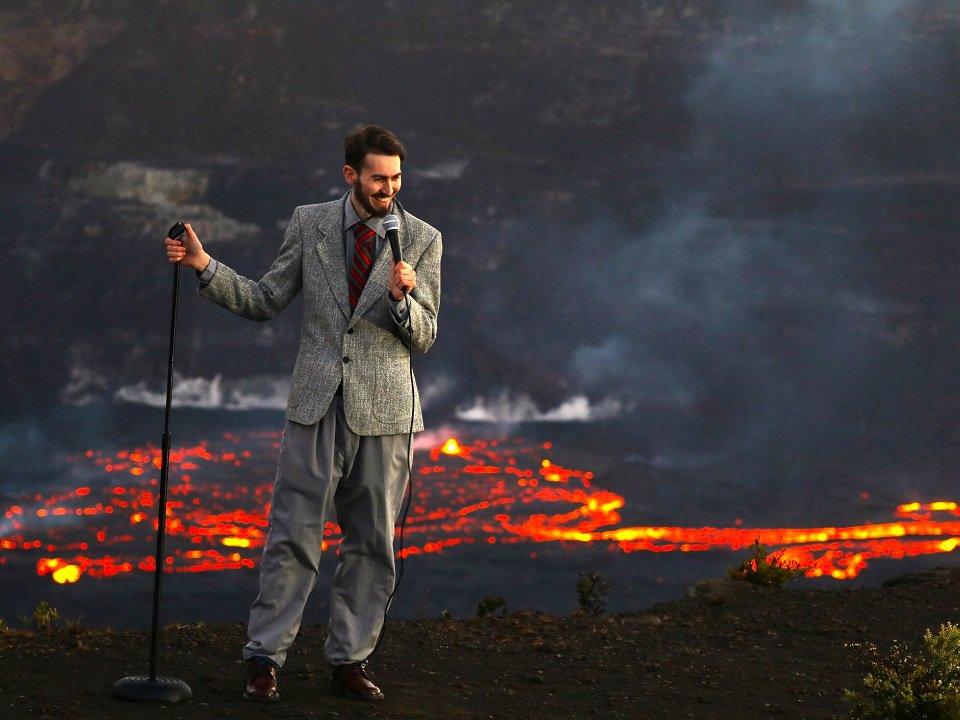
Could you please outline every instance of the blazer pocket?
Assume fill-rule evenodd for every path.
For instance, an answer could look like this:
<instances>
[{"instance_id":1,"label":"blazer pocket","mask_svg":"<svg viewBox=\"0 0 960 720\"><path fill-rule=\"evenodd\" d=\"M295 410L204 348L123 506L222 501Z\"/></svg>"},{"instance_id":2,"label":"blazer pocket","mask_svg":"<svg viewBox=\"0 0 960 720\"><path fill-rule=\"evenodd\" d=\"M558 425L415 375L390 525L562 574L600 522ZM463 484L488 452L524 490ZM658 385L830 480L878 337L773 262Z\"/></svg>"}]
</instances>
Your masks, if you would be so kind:
<instances>
[{"instance_id":1,"label":"blazer pocket","mask_svg":"<svg viewBox=\"0 0 960 720\"><path fill-rule=\"evenodd\" d=\"M378 363L375 375L375 391L373 407L373 413L379 420L390 423L395 423L410 417L412 397L411 390L411 382L408 364L405 355L403 360L391 359L384 359Z\"/></svg>"}]
</instances>

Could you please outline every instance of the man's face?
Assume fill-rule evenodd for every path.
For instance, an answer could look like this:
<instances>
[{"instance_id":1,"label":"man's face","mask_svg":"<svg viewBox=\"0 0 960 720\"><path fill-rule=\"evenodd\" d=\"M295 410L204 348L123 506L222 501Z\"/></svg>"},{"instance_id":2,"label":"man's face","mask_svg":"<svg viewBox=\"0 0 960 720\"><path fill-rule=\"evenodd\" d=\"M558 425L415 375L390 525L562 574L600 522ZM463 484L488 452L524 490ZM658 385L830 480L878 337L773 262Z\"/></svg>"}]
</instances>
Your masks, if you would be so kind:
<instances>
[{"instance_id":1,"label":"man's face","mask_svg":"<svg viewBox=\"0 0 960 720\"><path fill-rule=\"evenodd\" d=\"M350 166L344 166L344 177L353 188L353 197L355 208L364 210L370 216L383 217L389 213L394 198L401 188L401 161L399 156L395 156L370 153L366 155L364 165L359 174Z\"/></svg>"}]
</instances>

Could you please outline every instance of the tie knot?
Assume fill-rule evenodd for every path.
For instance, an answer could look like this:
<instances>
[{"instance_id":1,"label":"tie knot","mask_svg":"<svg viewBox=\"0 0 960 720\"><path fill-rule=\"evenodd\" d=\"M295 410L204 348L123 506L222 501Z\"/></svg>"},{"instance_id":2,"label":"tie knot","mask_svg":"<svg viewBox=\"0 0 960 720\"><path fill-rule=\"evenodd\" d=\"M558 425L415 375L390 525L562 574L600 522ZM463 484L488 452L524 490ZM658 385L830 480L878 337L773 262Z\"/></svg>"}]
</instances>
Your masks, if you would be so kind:
<instances>
[{"instance_id":1,"label":"tie knot","mask_svg":"<svg viewBox=\"0 0 960 720\"><path fill-rule=\"evenodd\" d=\"M360 222L353 226L353 230L354 236L357 243L369 243L371 239L375 236L375 231L367 226L364 222Z\"/></svg>"}]
</instances>

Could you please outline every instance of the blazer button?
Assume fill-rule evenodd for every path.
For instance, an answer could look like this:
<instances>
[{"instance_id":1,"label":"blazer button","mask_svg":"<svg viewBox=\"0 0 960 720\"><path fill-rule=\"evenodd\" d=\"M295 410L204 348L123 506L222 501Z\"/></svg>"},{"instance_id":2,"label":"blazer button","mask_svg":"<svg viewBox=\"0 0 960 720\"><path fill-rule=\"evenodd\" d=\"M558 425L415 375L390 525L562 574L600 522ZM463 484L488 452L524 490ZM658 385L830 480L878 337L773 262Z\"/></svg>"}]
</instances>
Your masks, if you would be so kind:
<instances>
[{"instance_id":1,"label":"blazer button","mask_svg":"<svg viewBox=\"0 0 960 720\"><path fill-rule=\"evenodd\" d=\"M347 329L347 334L353 334L354 332L354 327L353 329L352 327Z\"/></svg>"},{"instance_id":2,"label":"blazer button","mask_svg":"<svg viewBox=\"0 0 960 720\"><path fill-rule=\"evenodd\" d=\"M344 356L343 358L343 362L345 363L349 363L350 361L350 360L349 356Z\"/></svg>"}]
</instances>

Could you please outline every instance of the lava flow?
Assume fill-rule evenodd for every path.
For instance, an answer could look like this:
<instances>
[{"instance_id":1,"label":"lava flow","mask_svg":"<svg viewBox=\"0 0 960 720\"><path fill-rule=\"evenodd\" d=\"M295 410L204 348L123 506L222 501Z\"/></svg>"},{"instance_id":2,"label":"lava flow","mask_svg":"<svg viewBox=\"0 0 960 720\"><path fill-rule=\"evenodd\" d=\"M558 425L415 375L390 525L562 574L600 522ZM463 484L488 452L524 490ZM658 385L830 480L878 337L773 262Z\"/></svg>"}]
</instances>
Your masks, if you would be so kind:
<instances>
[{"instance_id":1,"label":"lava flow","mask_svg":"<svg viewBox=\"0 0 960 720\"><path fill-rule=\"evenodd\" d=\"M415 465L410 510L404 528L403 556L435 554L463 544L562 542L574 549L578 543L606 543L613 552L692 552L745 549L756 541L775 550L780 560L797 564L810 576L828 576L841 580L856 577L873 558L898 558L954 551L960 536L960 510L955 502L912 503L897 507L890 522L839 527L785 528L627 526L619 515L626 502L622 495L595 486L592 472L561 467L545 457L552 445L530 445L519 439L459 441L452 439L421 452ZM152 551L156 534L160 449L149 447L107 454L91 450L69 459L88 482L62 493L25 495L3 509L0 518L0 567L32 562L38 574L61 584L155 569ZM273 471L279 446L278 433L253 433L242 436L226 435L218 442L171 450L168 497L165 511L166 571L182 573L255 568L267 530ZM338 526L328 523L324 548L335 550L341 539Z\"/></svg>"}]
</instances>

